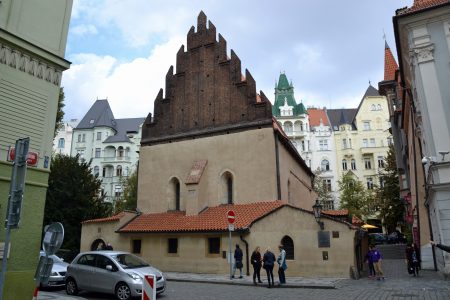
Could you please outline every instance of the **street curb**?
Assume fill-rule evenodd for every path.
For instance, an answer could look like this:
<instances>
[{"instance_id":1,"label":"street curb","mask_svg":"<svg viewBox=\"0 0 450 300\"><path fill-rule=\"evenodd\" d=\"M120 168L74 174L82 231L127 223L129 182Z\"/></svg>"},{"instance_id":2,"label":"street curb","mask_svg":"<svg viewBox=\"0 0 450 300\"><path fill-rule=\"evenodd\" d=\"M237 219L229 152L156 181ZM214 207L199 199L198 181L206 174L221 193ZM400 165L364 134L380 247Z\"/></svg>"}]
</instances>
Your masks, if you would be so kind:
<instances>
[{"instance_id":1,"label":"street curb","mask_svg":"<svg viewBox=\"0 0 450 300\"><path fill-rule=\"evenodd\" d=\"M202 280L182 279L178 278L166 278L167 281L180 282L186 282L205 283L212 284L235 285L247 286L258 287L262 287L266 288L268 287L264 284L259 284L255 286L254 284L249 282L229 281L224 281ZM283 285L276 285L272 288L296 288L319 289L336 289L336 286L332 285L322 285L302 284L304 285L296 284L287 284Z\"/></svg>"}]
</instances>

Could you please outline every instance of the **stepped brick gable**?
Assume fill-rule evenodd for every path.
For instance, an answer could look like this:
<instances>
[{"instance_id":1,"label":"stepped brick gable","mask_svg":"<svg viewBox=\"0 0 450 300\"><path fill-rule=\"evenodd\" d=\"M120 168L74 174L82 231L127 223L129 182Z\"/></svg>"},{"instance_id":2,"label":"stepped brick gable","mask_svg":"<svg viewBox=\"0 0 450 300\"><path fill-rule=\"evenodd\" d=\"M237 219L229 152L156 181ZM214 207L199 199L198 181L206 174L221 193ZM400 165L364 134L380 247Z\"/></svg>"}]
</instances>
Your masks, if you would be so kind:
<instances>
[{"instance_id":1,"label":"stepped brick gable","mask_svg":"<svg viewBox=\"0 0 450 300\"><path fill-rule=\"evenodd\" d=\"M177 54L175 75L173 65L169 68L166 78L165 96L161 88L154 102L154 116L150 113L144 122L141 145L149 145L209 135L219 134L256 127L272 127L272 112L271 103L261 90L259 96L256 92L256 83L249 71L245 69L245 77L241 72L241 61L232 49L228 59L225 39L219 34L217 42L215 27L210 20L207 27L207 16L202 12L198 15L197 30L192 26L187 35L187 47L181 46Z\"/></svg>"}]
</instances>

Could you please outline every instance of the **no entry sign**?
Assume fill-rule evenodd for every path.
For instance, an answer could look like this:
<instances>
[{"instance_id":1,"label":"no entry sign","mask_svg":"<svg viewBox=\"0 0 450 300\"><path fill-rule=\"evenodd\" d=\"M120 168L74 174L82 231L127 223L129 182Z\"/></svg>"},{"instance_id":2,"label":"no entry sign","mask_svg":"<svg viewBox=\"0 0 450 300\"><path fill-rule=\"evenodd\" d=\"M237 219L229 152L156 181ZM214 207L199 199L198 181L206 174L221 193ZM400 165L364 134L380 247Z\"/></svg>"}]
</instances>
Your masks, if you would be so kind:
<instances>
[{"instance_id":1,"label":"no entry sign","mask_svg":"<svg viewBox=\"0 0 450 300\"><path fill-rule=\"evenodd\" d=\"M156 298L156 279L155 275L145 275L144 278L143 283L142 296L142 300L155 300Z\"/></svg>"},{"instance_id":2,"label":"no entry sign","mask_svg":"<svg viewBox=\"0 0 450 300\"><path fill-rule=\"evenodd\" d=\"M227 218L229 223L232 224L235 222L235 212L233 210L229 210L227 213Z\"/></svg>"}]
</instances>

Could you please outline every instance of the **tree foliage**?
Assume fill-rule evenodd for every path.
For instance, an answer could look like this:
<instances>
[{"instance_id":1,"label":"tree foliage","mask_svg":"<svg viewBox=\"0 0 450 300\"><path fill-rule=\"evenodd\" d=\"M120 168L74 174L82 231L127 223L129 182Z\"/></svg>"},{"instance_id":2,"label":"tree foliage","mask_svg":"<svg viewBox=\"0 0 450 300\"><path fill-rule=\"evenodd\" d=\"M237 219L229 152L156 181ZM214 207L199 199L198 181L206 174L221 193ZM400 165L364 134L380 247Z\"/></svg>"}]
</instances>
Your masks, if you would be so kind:
<instances>
[{"instance_id":1,"label":"tree foliage","mask_svg":"<svg viewBox=\"0 0 450 300\"><path fill-rule=\"evenodd\" d=\"M123 181L123 186L124 190L122 198L116 202L115 209L115 213L120 212L124 210L136 210L137 204L138 181L138 173L137 168L134 172Z\"/></svg>"},{"instance_id":2,"label":"tree foliage","mask_svg":"<svg viewBox=\"0 0 450 300\"><path fill-rule=\"evenodd\" d=\"M338 183L340 192L340 209L348 209L350 215L355 215L361 218L366 217L372 215L375 211L376 207L375 203L375 199L373 191L367 190L363 183L355 178L351 172L347 172L349 173L344 174L342 178Z\"/></svg>"},{"instance_id":3,"label":"tree foliage","mask_svg":"<svg viewBox=\"0 0 450 300\"><path fill-rule=\"evenodd\" d=\"M388 231L391 232L395 230L399 222L403 221L404 206L400 198L400 194L399 181L396 163L395 152L393 145L390 145L384 168L379 175L384 184L376 189L378 210L382 219L383 224Z\"/></svg>"},{"instance_id":4,"label":"tree foliage","mask_svg":"<svg viewBox=\"0 0 450 300\"><path fill-rule=\"evenodd\" d=\"M324 172L319 168L314 172L315 178L314 176L313 186L313 190L317 193L319 201L323 204L328 203L334 200L331 192L324 183L322 178L320 175Z\"/></svg>"},{"instance_id":5,"label":"tree foliage","mask_svg":"<svg viewBox=\"0 0 450 300\"><path fill-rule=\"evenodd\" d=\"M90 219L105 217L110 214L110 205L103 202L103 198L99 192L101 188L101 183L91 172L90 162L79 162L79 156L72 157L65 155L57 154L52 159L46 199L44 218L44 226L53 222L60 222L64 225L65 235L62 249L79 250L81 234L81 222Z\"/></svg>"},{"instance_id":6,"label":"tree foliage","mask_svg":"<svg viewBox=\"0 0 450 300\"><path fill-rule=\"evenodd\" d=\"M65 97L63 88L60 88L57 111L55 125L54 137L56 137L57 133L62 127L64 123L63 121L64 115L63 107L65 106L64 101Z\"/></svg>"}]
</instances>

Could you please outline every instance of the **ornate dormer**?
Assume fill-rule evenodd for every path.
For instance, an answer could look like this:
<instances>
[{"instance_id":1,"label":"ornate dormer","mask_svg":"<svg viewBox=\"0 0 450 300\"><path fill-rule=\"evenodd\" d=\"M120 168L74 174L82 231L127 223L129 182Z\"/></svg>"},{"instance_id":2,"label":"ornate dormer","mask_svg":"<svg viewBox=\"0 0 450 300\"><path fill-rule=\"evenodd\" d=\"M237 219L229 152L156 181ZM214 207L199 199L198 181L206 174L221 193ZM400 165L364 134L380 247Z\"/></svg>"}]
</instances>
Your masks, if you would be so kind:
<instances>
[{"instance_id":1,"label":"ornate dormer","mask_svg":"<svg viewBox=\"0 0 450 300\"><path fill-rule=\"evenodd\" d=\"M216 29L211 21L207 22L207 16L201 11L197 21L197 31L193 25L187 35L187 49L182 45L177 54L175 74L173 66L169 68L166 78L165 96L161 88L154 102L154 115L149 114L144 124L141 145L149 145L218 134L222 134L240 130L272 126L272 107L270 102L261 90L257 95L255 81L249 71L245 69L245 77L241 72L241 61L233 50L228 58L226 40L219 34L216 41Z\"/></svg>"},{"instance_id":2,"label":"ornate dormer","mask_svg":"<svg viewBox=\"0 0 450 300\"><path fill-rule=\"evenodd\" d=\"M293 108L295 107L288 105L288 102L286 96L285 99L284 106L283 106L279 108L280 112L280 116L293 116Z\"/></svg>"}]
</instances>

